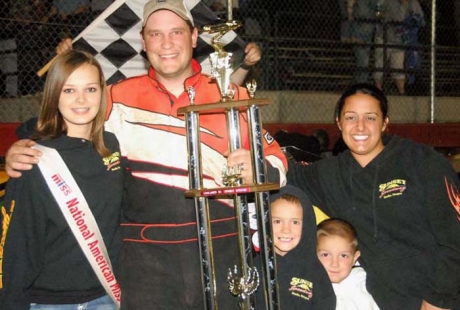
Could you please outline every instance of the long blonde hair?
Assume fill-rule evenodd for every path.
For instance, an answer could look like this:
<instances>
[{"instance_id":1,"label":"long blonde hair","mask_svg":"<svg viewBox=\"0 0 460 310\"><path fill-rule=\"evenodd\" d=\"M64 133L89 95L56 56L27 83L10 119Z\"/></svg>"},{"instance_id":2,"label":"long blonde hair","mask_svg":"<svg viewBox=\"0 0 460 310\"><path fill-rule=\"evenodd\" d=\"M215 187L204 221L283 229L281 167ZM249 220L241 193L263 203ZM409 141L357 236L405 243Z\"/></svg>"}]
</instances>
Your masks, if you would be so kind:
<instances>
[{"instance_id":1,"label":"long blonde hair","mask_svg":"<svg viewBox=\"0 0 460 310\"><path fill-rule=\"evenodd\" d=\"M54 139L67 132L67 127L63 118L59 110L59 102L62 90L65 83L71 74L78 68L86 64L91 65L97 68L99 73L99 82L101 89L101 98L100 107L98 112L92 123L90 138L97 152L102 156L109 156L110 152L104 144L103 136L103 132L107 106L106 89L105 79L99 62L90 54L82 51L74 50L69 50L57 56L54 60L48 72L44 88L44 92L35 134L33 138L47 140Z\"/></svg>"}]
</instances>

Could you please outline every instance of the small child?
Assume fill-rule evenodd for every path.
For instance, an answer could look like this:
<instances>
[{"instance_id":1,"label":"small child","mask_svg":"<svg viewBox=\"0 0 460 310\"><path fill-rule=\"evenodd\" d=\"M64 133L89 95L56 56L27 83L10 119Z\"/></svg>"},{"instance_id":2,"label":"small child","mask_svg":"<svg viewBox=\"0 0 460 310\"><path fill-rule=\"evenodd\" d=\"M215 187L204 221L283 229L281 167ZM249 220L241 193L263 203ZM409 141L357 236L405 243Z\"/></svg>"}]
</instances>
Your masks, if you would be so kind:
<instances>
[{"instance_id":1,"label":"small child","mask_svg":"<svg viewBox=\"0 0 460 310\"><path fill-rule=\"evenodd\" d=\"M277 276L280 304L281 308L290 310L303 309L334 310L336 305L334 292L325 270L318 259L315 251L316 237L316 224L312 204L306 194L301 190L288 184L271 197L271 216L273 232L273 240L275 249ZM261 285L257 293L257 308L264 309L264 293ZM261 262L256 259L256 264Z\"/></svg>"},{"instance_id":2,"label":"small child","mask_svg":"<svg viewBox=\"0 0 460 310\"><path fill-rule=\"evenodd\" d=\"M340 219L327 219L319 224L317 230L317 255L327 272L332 283L337 299L337 303L336 310L378 310L379 308L366 288L366 274L363 268L355 265L360 255L358 248L357 233L354 227L349 223Z\"/></svg>"}]
</instances>

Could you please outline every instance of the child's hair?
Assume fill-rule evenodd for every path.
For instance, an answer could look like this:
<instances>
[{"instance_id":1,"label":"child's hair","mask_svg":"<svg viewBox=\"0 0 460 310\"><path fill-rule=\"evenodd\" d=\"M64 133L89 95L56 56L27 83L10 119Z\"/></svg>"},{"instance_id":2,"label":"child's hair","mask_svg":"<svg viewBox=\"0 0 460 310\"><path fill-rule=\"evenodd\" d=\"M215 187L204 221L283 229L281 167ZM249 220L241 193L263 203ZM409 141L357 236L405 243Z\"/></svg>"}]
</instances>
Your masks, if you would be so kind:
<instances>
[{"instance_id":1,"label":"child's hair","mask_svg":"<svg viewBox=\"0 0 460 310\"><path fill-rule=\"evenodd\" d=\"M289 202L294 203L300 206L301 206L301 203L299 198L295 196L288 194L284 194L282 195L276 199L270 202L273 202L281 199L286 201Z\"/></svg>"},{"instance_id":2,"label":"child's hair","mask_svg":"<svg viewBox=\"0 0 460 310\"><path fill-rule=\"evenodd\" d=\"M328 236L337 236L341 237L350 242L355 252L358 250L358 245L357 234L356 230L353 225L346 221L341 219L335 218L331 218L323 221L317 226L317 239L323 236L327 237Z\"/></svg>"},{"instance_id":3,"label":"child's hair","mask_svg":"<svg viewBox=\"0 0 460 310\"><path fill-rule=\"evenodd\" d=\"M77 69L83 65L87 64L96 67L99 73L99 82L101 89L101 99L99 111L92 123L90 138L97 152L102 156L107 156L111 153L106 147L103 140L103 132L107 106L106 95L106 87L105 80L102 69L98 61L90 54L82 51L74 50L70 50L56 56L48 72L44 88L44 92L35 134L33 138L47 140L54 139L67 131L65 122L59 110L59 101L63 87L71 74Z\"/></svg>"}]
</instances>

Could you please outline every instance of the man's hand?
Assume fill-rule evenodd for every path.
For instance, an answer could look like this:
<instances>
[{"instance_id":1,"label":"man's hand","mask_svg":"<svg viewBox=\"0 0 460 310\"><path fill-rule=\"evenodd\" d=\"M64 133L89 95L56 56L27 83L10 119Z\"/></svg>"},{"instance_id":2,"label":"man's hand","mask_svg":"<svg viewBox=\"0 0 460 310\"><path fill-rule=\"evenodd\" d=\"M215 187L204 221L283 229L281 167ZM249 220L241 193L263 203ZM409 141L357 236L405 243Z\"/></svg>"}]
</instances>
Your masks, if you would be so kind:
<instances>
[{"instance_id":1,"label":"man's hand","mask_svg":"<svg viewBox=\"0 0 460 310\"><path fill-rule=\"evenodd\" d=\"M245 184L254 184L252 169L252 162L251 158L250 151L245 149L237 149L229 154L227 158L227 166L230 167L240 165L242 165L243 168L241 172L241 176Z\"/></svg>"},{"instance_id":2,"label":"man's hand","mask_svg":"<svg viewBox=\"0 0 460 310\"><path fill-rule=\"evenodd\" d=\"M24 139L16 142L10 147L6 154L5 159L5 169L8 175L13 178L17 178L22 175L21 171L28 170L32 170L33 164L37 164L42 153L37 150L32 148L36 143L33 141L28 139Z\"/></svg>"},{"instance_id":3,"label":"man's hand","mask_svg":"<svg viewBox=\"0 0 460 310\"><path fill-rule=\"evenodd\" d=\"M436 307L425 301L423 301L421 307L421 309L419 310L451 310L449 309Z\"/></svg>"},{"instance_id":4,"label":"man's hand","mask_svg":"<svg viewBox=\"0 0 460 310\"><path fill-rule=\"evenodd\" d=\"M67 50L71 50L73 48L72 43L72 39L70 38L65 38L59 43L55 50L56 52L56 54L60 54Z\"/></svg>"},{"instance_id":5,"label":"man's hand","mask_svg":"<svg viewBox=\"0 0 460 310\"><path fill-rule=\"evenodd\" d=\"M261 58L261 53L259 48L256 43L250 42L252 43L247 44L245 48L245 57L243 63L231 74L230 79L231 82L238 85L242 85L251 67L258 63Z\"/></svg>"},{"instance_id":6,"label":"man's hand","mask_svg":"<svg viewBox=\"0 0 460 310\"><path fill-rule=\"evenodd\" d=\"M259 47L256 43L252 42L246 45L245 49L245 53L244 64L247 66L252 66L256 64L260 61L261 57L261 52Z\"/></svg>"}]
</instances>

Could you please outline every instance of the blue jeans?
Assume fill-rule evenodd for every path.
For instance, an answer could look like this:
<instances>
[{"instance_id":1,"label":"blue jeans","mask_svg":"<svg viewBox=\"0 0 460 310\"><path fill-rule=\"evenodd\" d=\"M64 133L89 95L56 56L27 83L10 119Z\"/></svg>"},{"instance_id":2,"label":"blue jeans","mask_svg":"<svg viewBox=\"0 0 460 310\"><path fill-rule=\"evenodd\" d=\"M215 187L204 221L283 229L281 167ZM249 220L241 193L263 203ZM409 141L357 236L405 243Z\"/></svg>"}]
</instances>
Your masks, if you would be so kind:
<instances>
[{"instance_id":1,"label":"blue jeans","mask_svg":"<svg viewBox=\"0 0 460 310\"><path fill-rule=\"evenodd\" d=\"M85 303L77 304L31 304L30 310L117 310L116 306L108 295L99 298Z\"/></svg>"}]
</instances>

